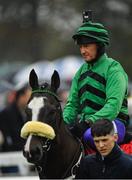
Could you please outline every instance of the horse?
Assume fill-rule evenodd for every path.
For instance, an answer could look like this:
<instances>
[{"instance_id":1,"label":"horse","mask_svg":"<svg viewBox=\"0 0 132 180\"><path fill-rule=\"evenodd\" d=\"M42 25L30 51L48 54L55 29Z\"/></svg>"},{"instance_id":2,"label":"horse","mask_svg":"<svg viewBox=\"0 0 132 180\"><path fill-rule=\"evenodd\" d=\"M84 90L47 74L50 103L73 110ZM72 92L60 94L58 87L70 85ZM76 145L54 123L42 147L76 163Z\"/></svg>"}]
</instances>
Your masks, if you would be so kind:
<instances>
[{"instance_id":1,"label":"horse","mask_svg":"<svg viewBox=\"0 0 132 180\"><path fill-rule=\"evenodd\" d=\"M29 76L29 83L32 89L32 93L25 110L27 115L27 123L23 127L21 131L21 137L26 138L26 142L23 150L23 154L27 161L34 164L37 170L40 179L62 179L70 177L75 175L75 170L78 166L81 159L83 155L83 149L82 145L80 141L74 137L72 135L65 124L63 119L60 99L57 95L57 91L60 85L60 78L58 72L55 70L51 77L51 81L50 85L46 83L39 85L38 77L34 69L32 69Z\"/></svg>"},{"instance_id":2,"label":"horse","mask_svg":"<svg viewBox=\"0 0 132 180\"><path fill-rule=\"evenodd\" d=\"M71 176L74 177L76 169L79 165L81 159L84 154L84 148L81 141L73 136L70 132L67 126L64 122L63 118L62 113L61 103L59 98L57 95L57 91L60 85L60 78L58 72L56 71L52 74L51 81L50 85L46 83L39 85L38 77L35 71L31 70L29 77L29 83L32 89L32 93L25 110L27 115L27 123L23 127L21 131L21 137L26 138L26 142L23 150L23 154L27 161L34 164L38 172L40 179L63 179ZM130 142L129 144L121 145L123 150L127 152L128 150L128 145L132 148L132 142L130 137L127 143ZM88 145L87 148L87 154L91 154L93 152Z\"/></svg>"}]
</instances>

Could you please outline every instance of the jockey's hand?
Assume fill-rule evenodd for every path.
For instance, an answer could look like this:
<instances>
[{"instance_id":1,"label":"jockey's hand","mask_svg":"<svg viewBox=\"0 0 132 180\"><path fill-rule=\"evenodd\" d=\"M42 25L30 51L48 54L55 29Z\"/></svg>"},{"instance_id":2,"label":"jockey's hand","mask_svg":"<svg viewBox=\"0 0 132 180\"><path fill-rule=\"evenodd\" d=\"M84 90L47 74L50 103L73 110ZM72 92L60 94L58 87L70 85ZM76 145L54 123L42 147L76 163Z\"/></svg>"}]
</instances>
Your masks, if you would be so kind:
<instances>
[{"instance_id":1,"label":"jockey's hand","mask_svg":"<svg viewBox=\"0 0 132 180\"><path fill-rule=\"evenodd\" d=\"M91 121L87 120L88 121L81 121L74 124L70 129L71 133L75 136L79 138L82 138L83 135L86 130L91 127L91 123L92 125Z\"/></svg>"},{"instance_id":2,"label":"jockey's hand","mask_svg":"<svg viewBox=\"0 0 132 180\"><path fill-rule=\"evenodd\" d=\"M90 120L86 120L84 121L88 124L89 128L92 126L93 122Z\"/></svg>"}]
</instances>

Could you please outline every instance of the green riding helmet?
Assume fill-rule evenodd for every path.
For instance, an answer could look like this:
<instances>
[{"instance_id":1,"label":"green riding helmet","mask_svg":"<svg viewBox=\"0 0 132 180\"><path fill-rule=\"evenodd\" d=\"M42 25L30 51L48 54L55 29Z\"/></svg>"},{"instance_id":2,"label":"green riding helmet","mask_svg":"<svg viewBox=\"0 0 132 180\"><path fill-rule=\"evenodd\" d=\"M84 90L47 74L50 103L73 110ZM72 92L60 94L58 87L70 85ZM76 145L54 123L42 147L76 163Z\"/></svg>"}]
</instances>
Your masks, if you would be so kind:
<instances>
[{"instance_id":1,"label":"green riding helmet","mask_svg":"<svg viewBox=\"0 0 132 180\"><path fill-rule=\"evenodd\" d=\"M109 45L109 39L108 32L104 27L102 24L98 23L94 23L91 21L87 21L89 22L84 22L77 30L76 32L72 37L77 44L81 44L96 43L102 43L104 45Z\"/></svg>"}]
</instances>

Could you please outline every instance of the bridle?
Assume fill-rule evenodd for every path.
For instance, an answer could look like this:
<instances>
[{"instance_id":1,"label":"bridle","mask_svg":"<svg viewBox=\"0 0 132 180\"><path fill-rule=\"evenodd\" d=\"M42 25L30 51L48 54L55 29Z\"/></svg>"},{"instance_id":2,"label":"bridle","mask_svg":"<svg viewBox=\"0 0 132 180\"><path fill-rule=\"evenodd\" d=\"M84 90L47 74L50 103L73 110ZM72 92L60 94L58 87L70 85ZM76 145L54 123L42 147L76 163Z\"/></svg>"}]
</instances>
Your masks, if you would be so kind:
<instances>
[{"instance_id":1,"label":"bridle","mask_svg":"<svg viewBox=\"0 0 132 180\"><path fill-rule=\"evenodd\" d=\"M42 87L38 89L32 90L32 94L41 93L46 93L54 97L58 103L59 103L58 110L62 110L60 102L61 102L60 98L53 92L47 89L44 89L43 85Z\"/></svg>"},{"instance_id":2,"label":"bridle","mask_svg":"<svg viewBox=\"0 0 132 180\"><path fill-rule=\"evenodd\" d=\"M44 89L43 85L42 87L38 89L32 90L32 94L42 93L46 93L54 97L57 101L58 103L59 101L59 104L58 109L61 110L61 107L60 102L61 102L58 96L53 92L49 90L45 89ZM46 140L43 144L43 140L41 140L42 142L42 148L44 154L45 152L45 157L47 160L47 153L50 149L52 144L53 144L53 140L49 139L46 139ZM36 164L36 165L38 172L41 172L43 168L39 165Z\"/></svg>"},{"instance_id":3,"label":"bridle","mask_svg":"<svg viewBox=\"0 0 132 180\"><path fill-rule=\"evenodd\" d=\"M79 146L78 150L75 154L73 158L71 163L70 164L67 169L62 176L61 179L63 179L67 177L68 177L68 175L73 177L74 179L75 175L75 172L73 171L77 170L75 169L79 167L80 161L84 153L83 152L83 146L81 142L79 142L80 144L79 143L80 147ZM75 163L75 160L78 155L79 153L79 157ZM78 141L80 141L79 138Z\"/></svg>"},{"instance_id":4,"label":"bridle","mask_svg":"<svg viewBox=\"0 0 132 180\"><path fill-rule=\"evenodd\" d=\"M71 162L68 167L63 174L61 178L62 179L67 178L65 177L72 176L74 178L75 176L75 172L77 167L78 169L80 162L80 161L82 157L84 154L83 150L83 146L80 140L78 138L77 141L79 141L79 147L78 149L77 147L78 151L77 150ZM45 154L45 161L47 158L47 154L51 147L53 140L47 139L43 145L42 144L43 151ZM40 173L42 172L43 168L41 165L36 164L37 171ZM77 156L78 158L76 161Z\"/></svg>"},{"instance_id":5,"label":"bridle","mask_svg":"<svg viewBox=\"0 0 132 180\"><path fill-rule=\"evenodd\" d=\"M49 90L45 89L44 90L42 86L41 88L43 89L38 89L32 90L32 94L39 93L46 93L53 96L54 98L55 96L55 98L59 103L60 101L60 100L58 96L53 92Z\"/></svg>"},{"instance_id":6,"label":"bridle","mask_svg":"<svg viewBox=\"0 0 132 180\"><path fill-rule=\"evenodd\" d=\"M49 139L46 139L45 143L42 139L41 141L42 143L42 150L45 155L45 160L47 160L47 154L50 150L53 140ZM39 173L42 172L43 168L40 164L39 166L36 162L35 166L36 165L37 170Z\"/></svg>"},{"instance_id":7,"label":"bridle","mask_svg":"<svg viewBox=\"0 0 132 180\"><path fill-rule=\"evenodd\" d=\"M47 139L44 144L45 145L42 145L43 152L48 152L50 150L51 146L51 140L49 139Z\"/></svg>"}]
</instances>

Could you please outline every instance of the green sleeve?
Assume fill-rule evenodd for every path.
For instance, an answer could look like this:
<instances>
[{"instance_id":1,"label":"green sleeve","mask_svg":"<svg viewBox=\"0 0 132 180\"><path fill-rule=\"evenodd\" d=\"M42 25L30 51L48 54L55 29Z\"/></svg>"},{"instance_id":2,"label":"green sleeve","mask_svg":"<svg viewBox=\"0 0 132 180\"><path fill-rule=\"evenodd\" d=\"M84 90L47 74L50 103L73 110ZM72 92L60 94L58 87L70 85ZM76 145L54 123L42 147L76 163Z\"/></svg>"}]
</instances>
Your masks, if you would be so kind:
<instances>
[{"instance_id":1,"label":"green sleeve","mask_svg":"<svg viewBox=\"0 0 132 180\"><path fill-rule=\"evenodd\" d=\"M106 101L104 107L97 112L93 115L92 115L88 118L92 120L92 121L96 121L98 119L102 118L106 118L110 120L112 120L116 118L120 111L125 95L127 88L127 77L125 73L123 71L119 70L120 71L110 71L107 79L106 90Z\"/></svg>"},{"instance_id":2,"label":"green sleeve","mask_svg":"<svg viewBox=\"0 0 132 180\"><path fill-rule=\"evenodd\" d=\"M72 82L71 88L70 90L68 99L65 108L64 106L63 117L65 122L69 124L75 122L76 119L78 114L79 109L79 105L78 92L78 77L79 71L78 71L75 76Z\"/></svg>"}]
</instances>

